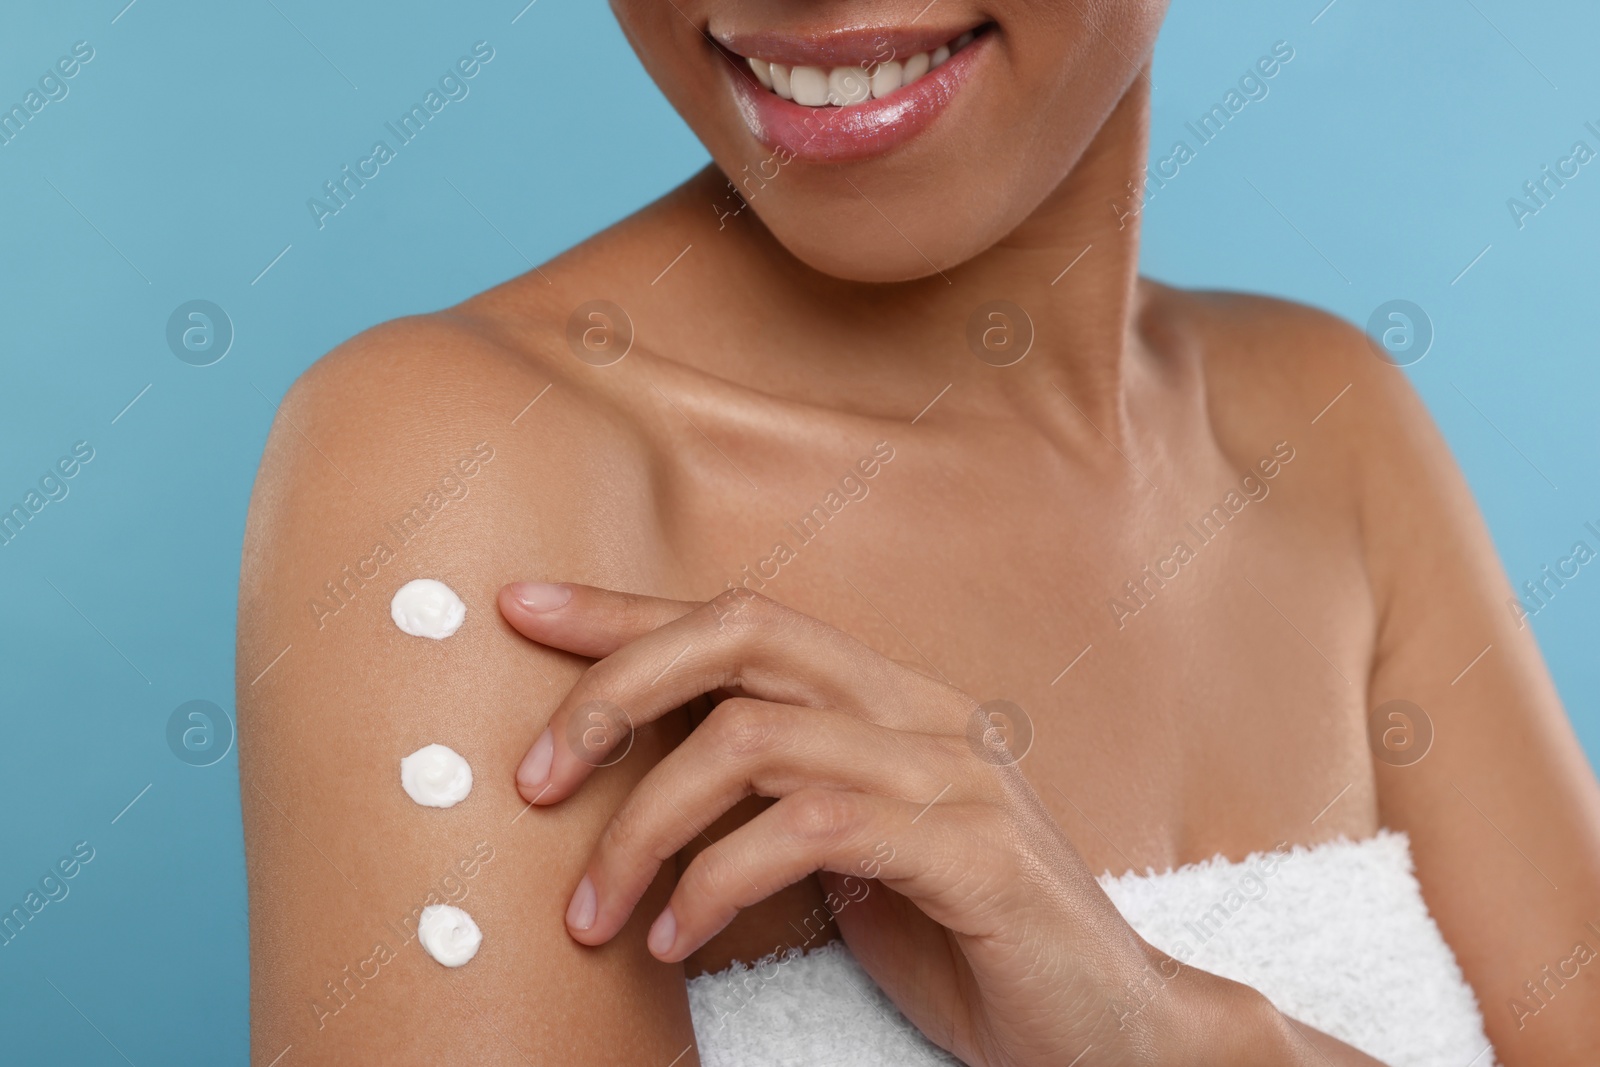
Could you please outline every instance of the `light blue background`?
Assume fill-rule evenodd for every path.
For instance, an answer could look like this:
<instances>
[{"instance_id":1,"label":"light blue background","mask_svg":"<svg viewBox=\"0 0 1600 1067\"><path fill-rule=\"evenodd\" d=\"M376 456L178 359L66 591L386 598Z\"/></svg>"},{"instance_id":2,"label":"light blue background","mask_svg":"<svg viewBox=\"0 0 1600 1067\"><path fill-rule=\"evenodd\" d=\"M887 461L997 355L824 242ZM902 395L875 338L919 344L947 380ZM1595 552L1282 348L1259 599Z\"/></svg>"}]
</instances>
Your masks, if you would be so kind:
<instances>
[{"instance_id":1,"label":"light blue background","mask_svg":"<svg viewBox=\"0 0 1600 1067\"><path fill-rule=\"evenodd\" d=\"M89 40L96 56L0 155L0 505L9 508L74 441L88 439L97 456L0 556L6 811L0 861L0 902L9 908L80 839L97 855L0 955L0 1043L13 1063L244 1063L247 1027L245 902L235 753L204 769L180 763L165 741L167 718L181 702L207 698L232 711L235 582L248 490L277 398L312 360L348 335L398 314L437 308L524 270L651 199L702 165L704 153L645 78L603 5L575 0L526 0L317 4L303 0L84 0L48 5L9 3L0 19L0 103L9 108L74 41ZM1432 353L1410 371L1465 467L1516 582L1563 555L1600 511L1595 441L1595 241L1600 232L1600 163L1590 165L1519 232L1505 204L1522 185L1600 123L1599 11L1575 0L1526 7L1511 0L1336 0L1255 0L1222 6L1190 0L1175 9L1158 53L1153 142L1159 156L1277 40L1290 42L1296 58L1147 208L1147 272L1175 283L1276 292L1330 308L1359 323L1391 297L1422 304L1438 330ZM304 203L480 39L497 52L470 87L319 233ZM1534 623L1591 759L1600 754L1600 677L1592 645L1600 610L1600 567L1562 591ZM195 297L222 305L238 331L230 354L210 368L180 363L164 342L168 314Z\"/></svg>"}]
</instances>

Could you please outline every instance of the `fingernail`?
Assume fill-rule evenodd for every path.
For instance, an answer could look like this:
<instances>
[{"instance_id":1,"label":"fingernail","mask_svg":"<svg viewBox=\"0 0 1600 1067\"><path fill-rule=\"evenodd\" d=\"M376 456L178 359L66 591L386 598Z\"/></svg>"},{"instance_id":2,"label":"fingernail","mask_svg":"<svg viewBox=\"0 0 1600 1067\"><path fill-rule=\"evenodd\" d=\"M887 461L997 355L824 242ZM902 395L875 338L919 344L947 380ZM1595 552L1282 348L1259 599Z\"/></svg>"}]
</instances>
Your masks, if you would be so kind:
<instances>
[{"instance_id":1,"label":"fingernail","mask_svg":"<svg viewBox=\"0 0 1600 1067\"><path fill-rule=\"evenodd\" d=\"M562 607L570 601L572 594L572 588L568 585L533 582L515 583L512 588L512 595L517 602L528 610L536 612L547 612Z\"/></svg>"},{"instance_id":2,"label":"fingernail","mask_svg":"<svg viewBox=\"0 0 1600 1067\"><path fill-rule=\"evenodd\" d=\"M576 890L567 909L566 920L570 928L580 931L587 931L594 925L597 908L597 898L595 889L589 877L585 875Z\"/></svg>"},{"instance_id":3,"label":"fingernail","mask_svg":"<svg viewBox=\"0 0 1600 1067\"><path fill-rule=\"evenodd\" d=\"M553 754L553 736L548 728L539 737L527 754L519 768L516 776L519 783L525 790L537 790L543 788L550 774Z\"/></svg>"},{"instance_id":4,"label":"fingernail","mask_svg":"<svg viewBox=\"0 0 1600 1067\"><path fill-rule=\"evenodd\" d=\"M647 937L647 944L651 952L659 958L670 952L674 945L677 933L675 916L669 904L652 924Z\"/></svg>"}]
</instances>

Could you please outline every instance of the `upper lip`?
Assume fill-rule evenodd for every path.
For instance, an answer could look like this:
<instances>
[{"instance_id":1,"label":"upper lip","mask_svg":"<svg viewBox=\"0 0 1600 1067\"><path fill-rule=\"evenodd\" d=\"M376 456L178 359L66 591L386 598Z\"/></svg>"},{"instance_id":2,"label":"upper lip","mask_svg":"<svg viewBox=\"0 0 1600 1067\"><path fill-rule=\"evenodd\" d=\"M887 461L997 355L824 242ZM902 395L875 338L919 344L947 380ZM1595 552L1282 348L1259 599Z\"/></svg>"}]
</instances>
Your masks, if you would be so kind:
<instances>
[{"instance_id":1,"label":"upper lip","mask_svg":"<svg viewBox=\"0 0 1600 1067\"><path fill-rule=\"evenodd\" d=\"M733 30L712 31L712 37L726 49L744 58L753 58L790 65L829 67L860 65L909 57L921 52L929 52L970 30L976 32L983 23L956 26L948 25L886 27L862 27L821 31L785 32L770 30L737 31Z\"/></svg>"}]
</instances>

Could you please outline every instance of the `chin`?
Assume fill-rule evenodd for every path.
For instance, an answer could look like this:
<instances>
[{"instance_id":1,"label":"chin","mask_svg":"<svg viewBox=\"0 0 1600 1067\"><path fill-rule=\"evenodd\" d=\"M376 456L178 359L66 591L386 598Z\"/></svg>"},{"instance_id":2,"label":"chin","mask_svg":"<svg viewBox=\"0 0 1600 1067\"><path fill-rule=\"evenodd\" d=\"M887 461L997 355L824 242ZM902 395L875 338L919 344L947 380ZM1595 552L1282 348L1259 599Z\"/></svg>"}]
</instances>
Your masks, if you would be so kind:
<instances>
[{"instance_id":1,"label":"chin","mask_svg":"<svg viewBox=\"0 0 1600 1067\"><path fill-rule=\"evenodd\" d=\"M772 204L763 212L759 204L751 204L764 226L789 253L811 269L842 280L873 283L899 283L937 276L980 254L987 246L988 227L974 226L957 230L922 220L939 215L924 204L874 198L884 215L861 197L811 206L803 196L796 196L797 203ZM961 219L968 226L976 220Z\"/></svg>"},{"instance_id":2,"label":"chin","mask_svg":"<svg viewBox=\"0 0 1600 1067\"><path fill-rule=\"evenodd\" d=\"M867 282L900 282L940 274L990 248L1029 217L1075 167L1134 78L1151 50L1165 5L1144 0L1108 0L1090 26L1076 9L1037 0L992 0L979 9L968 0L888 2L862 10L838 4L796 4L774 0L612 0L621 25L653 78L711 153L735 195L749 205L776 239L807 266L837 278Z\"/></svg>"}]
</instances>

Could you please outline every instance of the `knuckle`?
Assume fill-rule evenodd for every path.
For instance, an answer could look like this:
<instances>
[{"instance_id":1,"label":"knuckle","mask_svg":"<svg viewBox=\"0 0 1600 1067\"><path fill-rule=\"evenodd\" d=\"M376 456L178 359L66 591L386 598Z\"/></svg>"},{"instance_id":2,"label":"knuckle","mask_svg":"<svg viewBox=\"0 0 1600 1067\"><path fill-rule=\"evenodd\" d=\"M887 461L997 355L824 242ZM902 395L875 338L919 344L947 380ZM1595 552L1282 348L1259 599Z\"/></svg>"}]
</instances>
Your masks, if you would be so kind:
<instances>
[{"instance_id":1,"label":"knuckle","mask_svg":"<svg viewBox=\"0 0 1600 1067\"><path fill-rule=\"evenodd\" d=\"M805 790L792 795L786 802L786 830L801 841L826 842L835 840L847 834L856 824L858 817L858 807L848 794L827 790Z\"/></svg>"},{"instance_id":2,"label":"knuckle","mask_svg":"<svg viewBox=\"0 0 1600 1067\"><path fill-rule=\"evenodd\" d=\"M635 847L638 839L637 828L637 818L630 805L625 805L608 822L603 830L599 844L599 850L608 853L628 853Z\"/></svg>"},{"instance_id":3,"label":"knuckle","mask_svg":"<svg viewBox=\"0 0 1600 1067\"><path fill-rule=\"evenodd\" d=\"M607 857L621 869L631 869L646 861L657 863L663 862L675 852L662 840L659 824L648 818L638 802L630 800L616 813L603 830L596 852L598 856Z\"/></svg>"},{"instance_id":4,"label":"knuckle","mask_svg":"<svg viewBox=\"0 0 1600 1067\"><path fill-rule=\"evenodd\" d=\"M770 747L779 730L779 717L756 701L735 698L722 702L714 712L716 744L724 756L733 760L743 760L760 754Z\"/></svg>"},{"instance_id":5,"label":"knuckle","mask_svg":"<svg viewBox=\"0 0 1600 1067\"><path fill-rule=\"evenodd\" d=\"M733 868L729 862L721 857L716 849L707 849L696 856L679 878L680 891L686 887L695 899L709 899L715 896L725 882L728 874Z\"/></svg>"},{"instance_id":6,"label":"knuckle","mask_svg":"<svg viewBox=\"0 0 1600 1067\"><path fill-rule=\"evenodd\" d=\"M647 633L661 625L662 619L658 599L639 594L608 589L598 593L586 591L586 595L600 618L628 633Z\"/></svg>"},{"instance_id":7,"label":"knuckle","mask_svg":"<svg viewBox=\"0 0 1600 1067\"><path fill-rule=\"evenodd\" d=\"M617 618L628 631L633 633L646 632L657 627L661 621L653 599L635 593L613 592L612 596L611 608Z\"/></svg>"},{"instance_id":8,"label":"knuckle","mask_svg":"<svg viewBox=\"0 0 1600 1067\"><path fill-rule=\"evenodd\" d=\"M652 822L640 797L636 794L629 797L610 819L602 833L598 851L632 856L654 848L651 839Z\"/></svg>"},{"instance_id":9,"label":"knuckle","mask_svg":"<svg viewBox=\"0 0 1600 1067\"><path fill-rule=\"evenodd\" d=\"M709 601L707 606L712 620L719 629L742 632L768 623L784 610L779 604L764 595L741 586L735 586L723 591Z\"/></svg>"},{"instance_id":10,"label":"knuckle","mask_svg":"<svg viewBox=\"0 0 1600 1067\"><path fill-rule=\"evenodd\" d=\"M968 731L957 733L941 733L929 735L929 741L937 749L938 767L941 772L958 767L964 768L969 766L974 757L973 744Z\"/></svg>"},{"instance_id":11,"label":"knuckle","mask_svg":"<svg viewBox=\"0 0 1600 1067\"><path fill-rule=\"evenodd\" d=\"M743 586L735 585L724 590L711 599L710 603L713 607L725 610L730 610L745 604L749 602L759 595Z\"/></svg>"}]
</instances>

